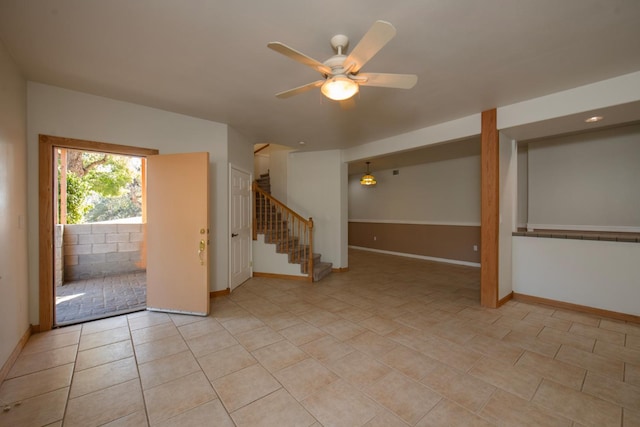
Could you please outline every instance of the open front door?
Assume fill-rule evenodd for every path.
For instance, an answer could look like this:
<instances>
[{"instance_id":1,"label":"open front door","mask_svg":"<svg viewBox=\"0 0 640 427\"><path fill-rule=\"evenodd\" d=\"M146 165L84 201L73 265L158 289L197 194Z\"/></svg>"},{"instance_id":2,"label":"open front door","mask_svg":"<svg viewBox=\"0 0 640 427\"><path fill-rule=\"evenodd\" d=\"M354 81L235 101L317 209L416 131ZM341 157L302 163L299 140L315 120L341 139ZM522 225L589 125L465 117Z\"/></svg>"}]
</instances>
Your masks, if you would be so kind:
<instances>
[{"instance_id":1,"label":"open front door","mask_svg":"<svg viewBox=\"0 0 640 427\"><path fill-rule=\"evenodd\" d=\"M185 153L178 154L147 156L147 308L151 310L200 315L209 315L209 261L208 182L209 158L208 153Z\"/></svg>"}]
</instances>

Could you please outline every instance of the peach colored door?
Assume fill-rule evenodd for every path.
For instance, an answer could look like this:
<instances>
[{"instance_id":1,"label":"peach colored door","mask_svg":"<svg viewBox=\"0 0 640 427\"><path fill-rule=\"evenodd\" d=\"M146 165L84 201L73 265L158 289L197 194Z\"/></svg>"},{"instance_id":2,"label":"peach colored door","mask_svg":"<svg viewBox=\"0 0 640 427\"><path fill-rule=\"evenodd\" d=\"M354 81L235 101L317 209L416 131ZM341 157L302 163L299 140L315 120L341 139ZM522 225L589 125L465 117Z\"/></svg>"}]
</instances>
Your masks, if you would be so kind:
<instances>
[{"instance_id":1,"label":"peach colored door","mask_svg":"<svg viewBox=\"0 0 640 427\"><path fill-rule=\"evenodd\" d=\"M147 310L203 315L209 314L209 257L208 186L209 158L208 153L183 153L179 154L147 156Z\"/></svg>"}]
</instances>

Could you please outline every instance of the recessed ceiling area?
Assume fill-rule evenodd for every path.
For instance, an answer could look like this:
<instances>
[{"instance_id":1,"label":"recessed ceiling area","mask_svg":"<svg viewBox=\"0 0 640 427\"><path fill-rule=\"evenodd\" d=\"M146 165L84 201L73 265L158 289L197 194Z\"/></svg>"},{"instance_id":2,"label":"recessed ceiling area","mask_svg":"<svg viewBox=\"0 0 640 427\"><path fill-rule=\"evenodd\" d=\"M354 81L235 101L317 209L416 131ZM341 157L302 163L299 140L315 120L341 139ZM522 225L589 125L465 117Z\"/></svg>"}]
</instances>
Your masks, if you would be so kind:
<instances>
[{"instance_id":1,"label":"recessed ceiling area","mask_svg":"<svg viewBox=\"0 0 640 427\"><path fill-rule=\"evenodd\" d=\"M640 123L640 102L633 102L565 116L500 130L506 136L523 143L533 142L537 140L571 134L582 133ZM390 155L349 163L349 174L363 174L366 169L365 161L371 161L371 170L387 170L459 157L463 157L480 154L480 136L472 138L429 146L414 150L395 153ZM602 119L594 122L586 122L586 119L595 116L603 117Z\"/></svg>"},{"instance_id":2,"label":"recessed ceiling area","mask_svg":"<svg viewBox=\"0 0 640 427\"><path fill-rule=\"evenodd\" d=\"M370 169L372 173L376 171L394 169L463 157L476 156L480 155L480 136L472 138L434 145L414 150L399 152L384 156L348 163L348 175L356 174L361 175L366 171L366 161L370 161Z\"/></svg>"},{"instance_id":3,"label":"recessed ceiling area","mask_svg":"<svg viewBox=\"0 0 640 427\"><path fill-rule=\"evenodd\" d=\"M578 133L630 124L640 121L640 102L633 102L596 110L592 110L529 124L501 130L506 135L519 141L526 141L572 133ZM586 122L586 119L597 116L602 117L602 120L591 122Z\"/></svg>"}]
</instances>

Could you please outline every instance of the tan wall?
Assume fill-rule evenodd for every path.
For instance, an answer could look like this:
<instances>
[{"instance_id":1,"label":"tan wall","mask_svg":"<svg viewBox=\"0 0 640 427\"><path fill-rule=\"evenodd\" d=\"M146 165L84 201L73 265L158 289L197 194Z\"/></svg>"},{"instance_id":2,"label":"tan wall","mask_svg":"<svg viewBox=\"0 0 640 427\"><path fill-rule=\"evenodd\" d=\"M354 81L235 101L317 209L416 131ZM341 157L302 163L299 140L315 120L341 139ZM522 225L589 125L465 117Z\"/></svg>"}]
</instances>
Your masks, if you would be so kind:
<instances>
[{"instance_id":1,"label":"tan wall","mask_svg":"<svg viewBox=\"0 0 640 427\"><path fill-rule=\"evenodd\" d=\"M481 262L479 251L474 251L474 244L479 248L480 240L480 226L436 225L385 223L363 222L349 222L348 245L380 250L477 263Z\"/></svg>"}]
</instances>

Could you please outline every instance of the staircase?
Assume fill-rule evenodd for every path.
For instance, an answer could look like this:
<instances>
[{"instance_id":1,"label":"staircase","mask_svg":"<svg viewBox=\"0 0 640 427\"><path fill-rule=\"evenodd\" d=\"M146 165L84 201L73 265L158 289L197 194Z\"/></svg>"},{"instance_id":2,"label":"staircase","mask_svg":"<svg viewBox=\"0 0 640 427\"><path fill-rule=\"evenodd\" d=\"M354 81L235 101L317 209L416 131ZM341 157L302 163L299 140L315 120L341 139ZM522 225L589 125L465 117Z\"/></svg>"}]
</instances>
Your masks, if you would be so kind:
<instances>
[{"instance_id":1,"label":"staircase","mask_svg":"<svg viewBox=\"0 0 640 427\"><path fill-rule=\"evenodd\" d=\"M287 254L289 263L299 264L301 273L307 275L310 281L318 281L331 274L333 264L321 261L321 255L312 251L313 235L313 222L311 218L307 220L302 217L271 196L271 189L269 173L260 176L254 183L255 204L254 209L254 240L257 239L257 234L263 234L265 243L274 244L276 253Z\"/></svg>"}]
</instances>

